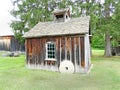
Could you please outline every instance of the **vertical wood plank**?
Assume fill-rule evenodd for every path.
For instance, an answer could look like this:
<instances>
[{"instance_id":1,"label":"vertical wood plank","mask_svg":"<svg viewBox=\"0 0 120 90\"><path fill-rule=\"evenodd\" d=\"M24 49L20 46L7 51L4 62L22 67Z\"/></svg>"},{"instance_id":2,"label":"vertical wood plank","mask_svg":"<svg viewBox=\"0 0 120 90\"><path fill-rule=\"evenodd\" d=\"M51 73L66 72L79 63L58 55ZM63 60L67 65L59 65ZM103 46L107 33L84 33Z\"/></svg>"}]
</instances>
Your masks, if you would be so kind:
<instances>
[{"instance_id":1,"label":"vertical wood plank","mask_svg":"<svg viewBox=\"0 0 120 90\"><path fill-rule=\"evenodd\" d=\"M61 62L61 52L62 54L61 47L61 36L60 39L60 64Z\"/></svg>"},{"instance_id":2,"label":"vertical wood plank","mask_svg":"<svg viewBox=\"0 0 120 90\"><path fill-rule=\"evenodd\" d=\"M66 37L66 48L67 56L67 60L70 60L70 49L71 51L70 44L70 37L68 37L70 36Z\"/></svg>"},{"instance_id":3,"label":"vertical wood plank","mask_svg":"<svg viewBox=\"0 0 120 90\"><path fill-rule=\"evenodd\" d=\"M76 70L76 37L74 37L74 56L75 68L75 72Z\"/></svg>"},{"instance_id":4,"label":"vertical wood plank","mask_svg":"<svg viewBox=\"0 0 120 90\"><path fill-rule=\"evenodd\" d=\"M85 58L85 67L89 67L90 61L90 49L89 38L89 34L87 34L84 36L84 40L85 52L85 56L84 54Z\"/></svg>"},{"instance_id":5,"label":"vertical wood plank","mask_svg":"<svg viewBox=\"0 0 120 90\"><path fill-rule=\"evenodd\" d=\"M65 60L67 60L67 38L65 36Z\"/></svg>"},{"instance_id":6,"label":"vertical wood plank","mask_svg":"<svg viewBox=\"0 0 120 90\"><path fill-rule=\"evenodd\" d=\"M28 64L28 49L27 48L28 40L26 38L25 43L25 50L26 60L26 64Z\"/></svg>"},{"instance_id":7,"label":"vertical wood plank","mask_svg":"<svg viewBox=\"0 0 120 90\"><path fill-rule=\"evenodd\" d=\"M75 64L74 59L74 37L71 37L71 48L72 46L71 50L72 48L71 56L71 60L73 64Z\"/></svg>"},{"instance_id":8,"label":"vertical wood plank","mask_svg":"<svg viewBox=\"0 0 120 90\"><path fill-rule=\"evenodd\" d=\"M72 61L72 52L71 54L72 50L72 46L71 43L72 45L71 36L70 38L70 61Z\"/></svg>"},{"instance_id":9,"label":"vertical wood plank","mask_svg":"<svg viewBox=\"0 0 120 90\"><path fill-rule=\"evenodd\" d=\"M64 60L65 58L65 37L61 37L61 60Z\"/></svg>"},{"instance_id":10,"label":"vertical wood plank","mask_svg":"<svg viewBox=\"0 0 120 90\"><path fill-rule=\"evenodd\" d=\"M57 63L56 61L55 65L59 66L60 60L60 37L55 37L54 36L55 40L54 42L56 43L56 57Z\"/></svg>"},{"instance_id":11,"label":"vertical wood plank","mask_svg":"<svg viewBox=\"0 0 120 90\"><path fill-rule=\"evenodd\" d=\"M77 35L76 40L76 61L77 67L79 64L79 40L78 42L79 38Z\"/></svg>"},{"instance_id":12,"label":"vertical wood plank","mask_svg":"<svg viewBox=\"0 0 120 90\"><path fill-rule=\"evenodd\" d=\"M79 64L81 68L81 48L80 37L79 37L78 41L79 39Z\"/></svg>"},{"instance_id":13,"label":"vertical wood plank","mask_svg":"<svg viewBox=\"0 0 120 90\"><path fill-rule=\"evenodd\" d=\"M81 47L81 66L84 67L85 65L85 52L84 49L85 51L84 47L85 49L84 44L84 37L80 37Z\"/></svg>"}]
</instances>

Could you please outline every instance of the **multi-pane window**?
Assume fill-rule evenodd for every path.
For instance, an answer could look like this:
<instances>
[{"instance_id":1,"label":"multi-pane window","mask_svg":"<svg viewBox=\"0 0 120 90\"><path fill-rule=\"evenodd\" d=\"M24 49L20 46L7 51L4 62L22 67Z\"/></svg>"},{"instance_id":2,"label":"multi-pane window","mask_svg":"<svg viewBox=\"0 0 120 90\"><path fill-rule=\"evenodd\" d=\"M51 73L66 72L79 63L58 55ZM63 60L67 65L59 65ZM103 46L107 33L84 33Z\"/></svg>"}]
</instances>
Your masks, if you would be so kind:
<instances>
[{"instance_id":1,"label":"multi-pane window","mask_svg":"<svg viewBox=\"0 0 120 90\"><path fill-rule=\"evenodd\" d=\"M55 43L52 42L48 42L46 45L46 58L49 59L55 59Z\"/></svg>"}]
</instances>

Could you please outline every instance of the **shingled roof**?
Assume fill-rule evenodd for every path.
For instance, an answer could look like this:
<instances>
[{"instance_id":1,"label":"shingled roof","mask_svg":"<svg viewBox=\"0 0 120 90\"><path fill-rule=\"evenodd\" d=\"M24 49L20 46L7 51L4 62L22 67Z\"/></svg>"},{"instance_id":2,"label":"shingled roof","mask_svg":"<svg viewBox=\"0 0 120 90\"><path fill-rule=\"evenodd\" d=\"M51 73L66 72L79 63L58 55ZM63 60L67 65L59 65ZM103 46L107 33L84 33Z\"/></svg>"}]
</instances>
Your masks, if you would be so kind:
<instances>
[{"instance_id":1,"label":"shingled roof","mask_svg":"<svg viewBox=\"0 0 120 90\"><path fill-rule=\"evenodd\" d=\"M54 36L67 35L82 34L90 33L89 32L89 23L90 17L88 16L84 16L86 17L83 17L71 19L70 20L66 22L62 22L56 23L54 21L52 22L40 22L34 27L29 31L25 33L23 37L28 38L37 37L50 36Z\"/></svg>"}]
</instances>

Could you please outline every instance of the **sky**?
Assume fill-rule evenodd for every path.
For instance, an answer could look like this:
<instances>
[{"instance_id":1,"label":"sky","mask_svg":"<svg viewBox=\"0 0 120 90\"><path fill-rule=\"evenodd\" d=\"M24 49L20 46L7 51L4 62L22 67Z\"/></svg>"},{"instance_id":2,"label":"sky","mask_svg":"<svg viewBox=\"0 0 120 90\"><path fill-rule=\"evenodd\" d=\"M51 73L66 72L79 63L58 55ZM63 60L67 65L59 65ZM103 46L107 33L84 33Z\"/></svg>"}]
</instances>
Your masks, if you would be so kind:
<instances>
[{"instance_id":1,"label":"sky","mask_svg":"<svg viewBox=\"0 0 120 90\"><path fill-rule=\"evenodd\" d=\"M10 23L13 18L10 14L11 13L9 13L11 9L12 11L13 6L11 2L11 0L2 0L0 4L0 36L3 35L13 35L12 29L10 27Z\"/></svg>"}]
</instances>

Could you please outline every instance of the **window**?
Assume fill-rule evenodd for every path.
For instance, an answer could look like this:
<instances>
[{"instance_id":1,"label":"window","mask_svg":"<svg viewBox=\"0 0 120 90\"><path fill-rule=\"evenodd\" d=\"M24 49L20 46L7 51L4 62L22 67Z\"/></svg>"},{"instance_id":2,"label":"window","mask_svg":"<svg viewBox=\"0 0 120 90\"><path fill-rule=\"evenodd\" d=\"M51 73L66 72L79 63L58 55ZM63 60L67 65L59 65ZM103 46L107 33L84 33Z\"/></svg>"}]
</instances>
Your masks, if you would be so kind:
<instances>
[{"instance_id":1,"label":"window","mask_svg":"<svg viewBox=\"0 0 120 90\"><path fill-rule=\"evenodd\" d=\"M55 59L55 43L51 42L48 42L46 45L46 59L51 59L49 60L54 59Z\"/></svg>"}]
</instances>

